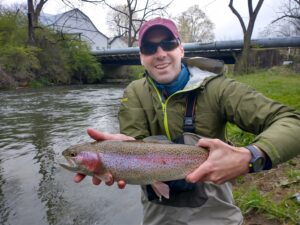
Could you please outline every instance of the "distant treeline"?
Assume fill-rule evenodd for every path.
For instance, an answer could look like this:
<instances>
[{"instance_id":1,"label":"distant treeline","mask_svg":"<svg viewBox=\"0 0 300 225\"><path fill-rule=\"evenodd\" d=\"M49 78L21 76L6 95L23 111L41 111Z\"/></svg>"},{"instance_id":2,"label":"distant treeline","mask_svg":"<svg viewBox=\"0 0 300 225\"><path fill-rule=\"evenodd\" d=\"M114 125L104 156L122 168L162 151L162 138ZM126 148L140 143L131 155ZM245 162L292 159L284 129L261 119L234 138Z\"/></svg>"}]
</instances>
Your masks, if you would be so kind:
<instances>
[{"instance_id":1,"label":"distant treeline","mask_svg":"<svg viewBox=\"0 0 300 225\"><path fill-rule=\"evenodd\" d=\"M41 27L35 28L34 44L29 44L27 34L27 17L19 11L13 11L0 9L0 88L12 88L22 86L31 87L35 87L51 85L87 83L99 83L103 77L103 72L101 66L91 54L88 46L84 43L72 36L62 35L51 30L45 27Z\"/></svg>"}]
</instances>

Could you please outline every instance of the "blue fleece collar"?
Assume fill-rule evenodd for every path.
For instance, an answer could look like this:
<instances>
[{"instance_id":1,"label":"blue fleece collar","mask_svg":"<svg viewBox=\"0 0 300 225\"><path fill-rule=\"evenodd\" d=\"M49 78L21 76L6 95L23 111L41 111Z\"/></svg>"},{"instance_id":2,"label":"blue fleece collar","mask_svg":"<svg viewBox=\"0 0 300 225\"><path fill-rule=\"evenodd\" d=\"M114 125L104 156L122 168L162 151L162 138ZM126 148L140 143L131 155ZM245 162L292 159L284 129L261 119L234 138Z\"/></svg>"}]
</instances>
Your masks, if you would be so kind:
<instances>
[{"instance_id":1,"label":"blue fleece collar","mask_svg":"<svg viewBox=\"0 0 300 225\"><path fill-rule=\"evenodd\" d=\"M189 80L190 76L189 72L187 68L183 63L181 66L181 71L177 79L172 82L168 84L162 84L158 83L154 80L153 79L154 83L159 90L165 95L169 96L178 91L183 89L186 85Z\"/></svg>"}]
</instances>

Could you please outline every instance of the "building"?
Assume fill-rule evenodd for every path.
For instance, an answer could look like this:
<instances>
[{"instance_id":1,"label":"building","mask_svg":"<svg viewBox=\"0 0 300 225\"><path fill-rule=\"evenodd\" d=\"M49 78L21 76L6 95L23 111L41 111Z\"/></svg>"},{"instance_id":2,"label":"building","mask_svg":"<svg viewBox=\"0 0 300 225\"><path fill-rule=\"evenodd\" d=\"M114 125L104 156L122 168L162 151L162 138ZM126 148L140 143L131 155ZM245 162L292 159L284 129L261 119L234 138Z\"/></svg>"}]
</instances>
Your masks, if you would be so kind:
<instances>
[{"instance_id":1,"label":"building","mask_svg":"<svg viewBox=\"0 0 300 225\"><path fill-rule=\"evenodd\" d=\"M124 40L123 39L121 36L116 36L109 40L109 46L110 46L109 48L113 49L124 48L128 47L127 42Z\"/></svg>"},{"instance_id":2,"label":"building","mask_svg":"<svg viewBox=\"0 0 300 225\"><path fill-rule=\"evenodd\" d=\"M127 47L127 44L121 38L117 37L110 39L107 36L100 32L89 18L88 16L78 9L74 9L63 13L55 15L43 14L40 17L40 22L45 25L50 27L55 30L64 34L68 34L73 35L82 40L86 42L90 45L92 51L103 50L111 48L118 48Z\"/></svg>"}]
</instances>

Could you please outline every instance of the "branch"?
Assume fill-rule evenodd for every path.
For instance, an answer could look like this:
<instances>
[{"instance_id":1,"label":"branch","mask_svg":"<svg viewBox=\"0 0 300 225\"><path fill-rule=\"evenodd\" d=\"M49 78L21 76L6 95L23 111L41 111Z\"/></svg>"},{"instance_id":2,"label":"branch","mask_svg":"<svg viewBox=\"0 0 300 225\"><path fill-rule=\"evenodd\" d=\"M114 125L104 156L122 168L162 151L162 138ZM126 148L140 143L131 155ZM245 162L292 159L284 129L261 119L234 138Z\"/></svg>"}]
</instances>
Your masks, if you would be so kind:
<instances>
[{"instance_id":1,"label":"branch","mask_svg":"<svg viewBox=\"0 0 300 225\"><path fill-rule=\"evenodd\" d=\"M239 21L242 27L243 32L245 35L246 31L246 28L243 20L241 16L238 12L234 7L233 4L233 0L230 0L229 6L232 12L235 14Z\"/></svg>"},{"instance_id":2,"label":"branch","mask_svg":"<svg viewBox=\"0 0 300 225\"><path fill-rule=\"evenodd\" d=\"M104 0L97 0L99 1L95 0L80 0L83 2L91 3L96 4L104 2Z\"/></svg>"}]
</instances>

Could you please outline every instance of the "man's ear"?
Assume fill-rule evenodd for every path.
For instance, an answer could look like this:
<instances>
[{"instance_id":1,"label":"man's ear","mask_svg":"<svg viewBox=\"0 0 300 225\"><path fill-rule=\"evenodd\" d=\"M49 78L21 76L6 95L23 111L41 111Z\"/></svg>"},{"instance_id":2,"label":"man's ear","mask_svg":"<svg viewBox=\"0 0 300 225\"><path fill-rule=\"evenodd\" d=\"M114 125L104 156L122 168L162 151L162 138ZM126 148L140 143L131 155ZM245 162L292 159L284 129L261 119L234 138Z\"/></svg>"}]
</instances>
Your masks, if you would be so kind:
<instances>
[{"instance_id":1,"label":"man's ear","mask_svg":"<svg viewBox=\"0 0 300 225\"><path fill-rule=\"evenodd\" d=\"M180 44L179 49L180 47L181 57L182 59L184 56L184 49L182 44Z\"/></svg>"},{"instance_id":2,"label":"man's ear","mask_svg":"<svg viewBox=\"0 0 300 225\"><path fill-rule=\"evenodd\" d=\"M143 59L142 55L140 54L142 53L139 53L141 65L144 66Z\"/></svg>"}]
</instances>

